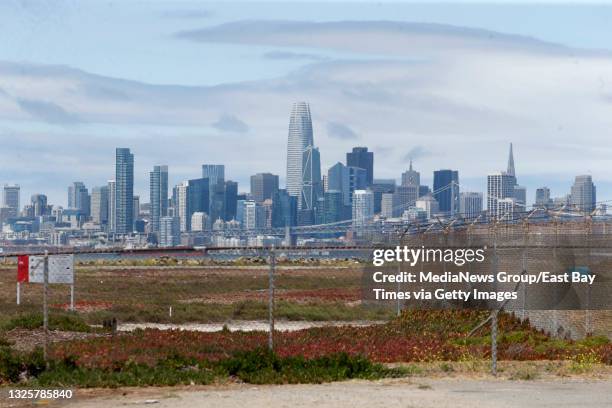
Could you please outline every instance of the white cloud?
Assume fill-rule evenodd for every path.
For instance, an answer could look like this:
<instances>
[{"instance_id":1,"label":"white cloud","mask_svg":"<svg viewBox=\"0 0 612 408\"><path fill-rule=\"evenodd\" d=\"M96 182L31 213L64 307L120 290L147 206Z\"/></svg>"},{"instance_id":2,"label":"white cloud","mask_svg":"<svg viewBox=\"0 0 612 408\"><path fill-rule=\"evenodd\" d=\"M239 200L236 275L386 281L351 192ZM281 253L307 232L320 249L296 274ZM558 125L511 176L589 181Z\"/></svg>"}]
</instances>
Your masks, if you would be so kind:
<instances>
[{"instance_id":1,"label":"white cloud","mask_svg":"<svg viewBox=\"0 0 612 408\"><path fill-rule=\"evenodd\" d=\"M591 171L595 181L611 181L608 141L612 127L612 57L605 53L572 49L527 38L438 25L407 25L403 23L312 23L242 22L181 35L204 41L247 43L293 48L304 45L353 52L353 59L312 62L285 77L210 87L162 86L102 77L66 67L0 63L0 124L4 124L0 159L4 164L21 147L15 138L25 127L30 135L52 135L55 144L48 146L49 152L74 152L69 171L82 168L90 172L90 180L104 182L112 171L113 147L120 145L132 146L138 161L145 166L162 161L180 170L176 177L188 176L186 166L192 166L195 177L202 162L226 162L230 177L244 182L256 171L271 171L284 177L287 124L291 102L304 99L311 103L316 143L320 148L324 166L333 165L352 147L350 139L329 131L328 122L359 130L359 144L385 151L385 160L376 160L376 178L398 177L407 166L406 152L418 145L431 154L421 155L414 164L426 178L435 168L459 168L462 178L476 178L504 167L508 142L515 142L517 172L543 184L547 178L563 178L570 184L573 175ZM70 146L75 139L92 137L88 145L110 165L104 175L97 166L87 167L89 156L82 157ZM235 133L248 130L249 137L231 141L225 135L228 123ZM16 101L25 101L40 107L38 116ZM79 121L75 131L65 130L78 121L61 120L63 113ZM54 118L63 123L61 128L47 124ZM137 176L146 180L147 168L143 166ZM36 130L43 123L50 129Z\"/></svg>"}]
</instances>

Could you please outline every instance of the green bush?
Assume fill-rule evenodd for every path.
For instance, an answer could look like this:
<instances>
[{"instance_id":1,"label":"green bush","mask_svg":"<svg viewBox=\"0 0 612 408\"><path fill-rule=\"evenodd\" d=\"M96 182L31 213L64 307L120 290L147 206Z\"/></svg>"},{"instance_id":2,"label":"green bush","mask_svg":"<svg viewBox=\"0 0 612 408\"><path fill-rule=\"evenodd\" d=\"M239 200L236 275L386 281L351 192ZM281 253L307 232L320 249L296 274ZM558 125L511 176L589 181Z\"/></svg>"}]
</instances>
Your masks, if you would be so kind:
<instances>
[{"instance_id":1,"label":"green bush","mask_svg":"<svg viewBox=\"0 0 612 408\"><path fill-rule=\"evenodd\" d=\"M296 357L286 357L282 358L266 350L261 349L252 351L238 353L231 358L219 362L219 367L228 375L237 377L245 382L257 384L306 383L318 383L343 380L354 378L377 378L403 375L402 369L388 369L379 364L375 364L363 357L349 355L345 353L339 353L312 359L306 359L300 356Z\"/></svg>"},{"instance_id":2,"label":"green bush","mask_svg":"<svg viewBox=\"0 0 612 408\"><path fill-rule=\"evenodd\" d=\"M0 384L7 383L15 383L20 381L21 374L24 373L27 377L39 375L45 369L45 365L42 352L39 348L30 353L20 353L15 351L10 348L10 343L0 337Z\"/></svg>"},{"instance_id":3,"label":"green bush","mask_svg":"<svg viewBox=\"0 0 612 408\"><path fill-rule=\"evenodd\" d=\"M191 368L185 367L179 369L163 364L153 367L141 364L130 363L118 370L106 370L77 368L68 363L54 364L48 371L42 373L33 381L37 386L46 387L64 387L68 386L87 387L101 387L112 388L122 386L170 386L194 384L211 384L216 378L215 373L208 369L196 367Z\"/></svg>"},{"instance_id":4,"label":"green bush","mask_svg":"<svg viewBox=\"0 0 612 408\"><path fill-rule=\"evenodd\" d=\"M342 353L311 359L300 357L280 357L263 349L238 353L227 359L215 362L198 360L177 354L160 361L153 365L140 364L132 362L108 369L85 368L77 366L75 358L68 357L62 360L51 361L47 370L40 352L21 354L13 351L7 346L0 349L0 383L19 383L22 372L30 380L29 385L45 387L66 387L70 386L87 387L150 386L170 386L182 384L209 384L218 379L234 377L248 383L258 384L319 383L343 380L354 378L373 379L406 375L406 370L401 368L389 369L379 364L374 364L364 357L354 356Z\"/></svg>"},{"instance_id":5,"label":"green bush","mask_svg":"<svg viewBox=\"0 0 612 408\"><path fill-rule=\"evenodd\" d=\"M588 336L583 339L578 341L577 344L588 348L600 346L605 345L610 343L610 340L605 336Z\"/></svg>"}]
</instances>

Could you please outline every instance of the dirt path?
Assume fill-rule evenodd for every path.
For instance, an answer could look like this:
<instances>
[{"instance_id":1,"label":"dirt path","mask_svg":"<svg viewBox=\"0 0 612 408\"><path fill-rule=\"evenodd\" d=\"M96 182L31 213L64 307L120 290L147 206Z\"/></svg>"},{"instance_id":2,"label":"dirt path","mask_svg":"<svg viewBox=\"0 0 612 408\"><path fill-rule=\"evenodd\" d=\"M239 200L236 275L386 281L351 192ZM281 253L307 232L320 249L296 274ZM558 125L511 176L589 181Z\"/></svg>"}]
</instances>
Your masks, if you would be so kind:
<instances>
[{"instance_id":1,"label":"dirt path","mask_svg":"<svg viewBox=\"0 0 612 408\"><path fill-rule=\"evenodd\" d=\"M266 321L231 321L226 323L211 323L201 324L197 323L175 324L147 323L127 323L118 325L118 330L128 332L138 329L153 328L163 330L177 329L184 330L206 332L214 332L223 330L224 326L233 331L269 331L269 323ZM275 330L282 331L294 331L316 327L339 326L349 326L360 327L387 323L384 321L324 321L320 322L304 321L277 321L275 324Z\"/></svg>"},{"instance_id":2,"label":"dirt path","mask_svg":"<svg viewBox=\"0 0 612 408\"><path fill-rule=\"evenodd\" d=\"M375 381L353 381L316 385L294 385L272 386L232 385L221 387L206 387L194 390L154 388L110 393L92 398L78 399L73 400L65 405L70 408L95 408L141 406L186 408L201 407L229 408L308 407L326 407L343 408L384 406L390 408L500 407L536 408L541 407L612 407L612 380L557 379L553 380L519 381L447 378L440 379L413 378Z\"/></svg>"}]
</instances>

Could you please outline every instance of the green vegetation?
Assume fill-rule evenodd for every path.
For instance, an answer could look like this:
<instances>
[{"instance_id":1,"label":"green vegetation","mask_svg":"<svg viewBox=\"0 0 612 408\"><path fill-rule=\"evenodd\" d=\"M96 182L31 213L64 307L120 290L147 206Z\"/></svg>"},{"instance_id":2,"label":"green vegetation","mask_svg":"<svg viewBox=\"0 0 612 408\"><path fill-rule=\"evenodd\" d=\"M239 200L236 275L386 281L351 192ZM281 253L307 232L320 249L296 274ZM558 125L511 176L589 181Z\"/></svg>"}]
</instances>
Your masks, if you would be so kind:
<instances>
[{"instance_id":1,"label":"green vegetation","mask_svg":"<svg viewBox=\"0 0 612 408\"><path fill-rule=\"evenodd\" d=\"M258 384L319 383L344 380L353 378L370 379L405 376L411 371L404 368L387 368L380 364L376 364L363 357L339 353L317 358L307 359L303 357L281 357L262 349L236 353L229 358L217 361L201 361L177 353L169 358L159 360L151 364L136 363L132 361L109 368L89 368L79 367L73 358L65 358L61 360L52 360L46 369L39 350L28 354L18 354L6 346L0 346L0 382L16 383L25 377L27 386L54 387L70 387L169 386L184 384L208 384L235 378L247 383Z\"/></svg>"},{"instance_id":2,"label":"green vegetation","mask_svg":"<svg viewBox=\"0 0 612 408\"><path fill-rule=\"evenodd\" d=\"M309 359L299 356L281 358L274 354L260 349L255 351L241 352L229 359L220 361L217 365L231 376L239 377L242 381L257 384L310 383L318 383L336 381L354 378L369 379L376 379L384 377L396 377L405 375L407 371L401 368L389 369L380 364L375 364L360 356L351 356L345 353L341 353Z\"/></svg>"},{"instance_id":3,"label":"green vegetation","mask_svg":"<svg viewBox=\"0 0 612 408\"><path fill-rule=\"evenodd\" d=\"M49 316L49 329L54 330L80 332L92 332L91 328L80 316L75 313L65 312L60 313L54 313ZM7 319L0 323L0 331L8 331L16 328L29 329L31 330L43 327L43 318L42 313L23 313Z\"/></svg>"},{"instance_id":4,"label":"green vegetation","mask_svg":"<svg viewBox=\"0 0 612 408\"><path fill-rule=\"evenodd\" d=\"M18 383L22 378L22 374L33 376L38 375L44 370L45 366L41 350L30 353L19 353L11 348L11 344L0 336L0 386L4 383Z\"/></svg>"},{"instance_id":5,"label":"green vegetation","mask_svg":"<svg viewBox=\"0 0 612 408\"><path fill-rule=\"evenodd\" d=\"M579 374L591 372L596 364L601 364L601 358L594 352L591 351L578 354L572 358L572 363L569 369L574 373Z\"/></svg>"},{"instance_id":6,"label":"green vegetation","mask_svg":"<svg viewBox=\"0 0 612 408\"><path fill-rule=\"evenodd\" d=\"M104 319L115 318L120 322L193 323L223 322L229 320L252 320L267 319L269 273L266 267L253 266L243 268L174 266L164 267L149 266L133 267L92 266L77 267L76 306L79 315L89 325L99 325ZM361 272L359 268L332 267L306 268L302 266L278 268L275 279L276 291L276 315L278 319L323 321L328 320L378 320L391 318L394 313L390 308L367 308L360 304ZM16 306L14 288L15 270L0 270L0 326L7 320L19 314L41 313L42 307L42 285L28 284L22 286L22 305ZM67 308L70 296L69 287L62 285L52 285L49 292L49 301L51 316L62 313ZM154 260L141 260L152 264ZM172 306L172 317L168 312Z\"/></svg>"},{"instance_id":7,"label":"green vegetation","mask_svg":"<svg viewBox=\"0 0 612 408\"><path fill-rule=\"evenodd\" d=\"M115 317L121 322L160 323L170 323L177 324L193 322L223 322L228 320L266 320L268 316L268 303L263 301L247 300L228 304L218 303L203 304L199 303L188 304L184 303L173 304L171 318L169 314L169 307L159 305L142 308L119 305L106 310L96 311L83 314L84 319L91 324L100 324L103 320ZM316 302L300 303L285 301L278 301L275 305L275 318L297 321L325 321L336 320L341 321L364 320L388 320L394 316L394 312L388 308L382 307L378 308L358 306L352 307L340 302Z\"/></svg>"}]
</instances>

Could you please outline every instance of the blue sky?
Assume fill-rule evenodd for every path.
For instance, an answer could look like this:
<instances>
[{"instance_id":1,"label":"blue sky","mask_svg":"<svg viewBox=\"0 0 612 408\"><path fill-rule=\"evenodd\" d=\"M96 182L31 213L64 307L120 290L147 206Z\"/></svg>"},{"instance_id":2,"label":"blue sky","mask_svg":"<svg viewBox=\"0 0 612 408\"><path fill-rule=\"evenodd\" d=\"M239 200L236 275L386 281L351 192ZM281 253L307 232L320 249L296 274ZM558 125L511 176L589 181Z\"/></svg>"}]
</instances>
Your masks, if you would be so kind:
<instances>
[{"instance_id":1,"label":"blue sky","mask_svg":"<svg viewBox=\"0 0 612 408\"><path fill-rule=\"evenodd\" d=\"M0 3L0 181L22 184L22 203L33 193L46 192L53 203L65 205L67 184L80 179L90 188L113 177L114 146L131 147L136 157L136 191L147 201L148 170L155 164L169 164L172 183L198 176L201 163L225 162L227 177L239 181L242 192L248 190L248 175L269 170L284 177L287 124L291 101L303 99L310 102L324 172L355 145L366 145L375 151L376 178L399 177L411 155L425 182L431 182L431 172L439 168L458 168L464 189L484 191L486 174L504 168L509 142L514 142L519 182L527 185L530 202L538 185L549 185L556 196L567 193L574 174L592 174L601 200L612 199L612 175L609 170L612 88L612 5L580 2L532 4L513 2L468 3L346 2L284 2L58 1L6 1Z\"/></svg>"}]
</instances>

